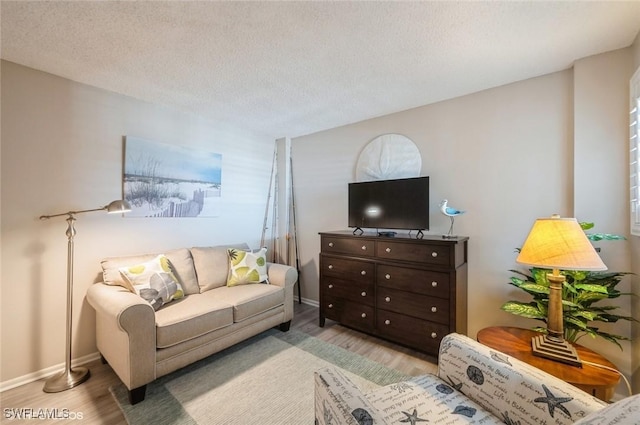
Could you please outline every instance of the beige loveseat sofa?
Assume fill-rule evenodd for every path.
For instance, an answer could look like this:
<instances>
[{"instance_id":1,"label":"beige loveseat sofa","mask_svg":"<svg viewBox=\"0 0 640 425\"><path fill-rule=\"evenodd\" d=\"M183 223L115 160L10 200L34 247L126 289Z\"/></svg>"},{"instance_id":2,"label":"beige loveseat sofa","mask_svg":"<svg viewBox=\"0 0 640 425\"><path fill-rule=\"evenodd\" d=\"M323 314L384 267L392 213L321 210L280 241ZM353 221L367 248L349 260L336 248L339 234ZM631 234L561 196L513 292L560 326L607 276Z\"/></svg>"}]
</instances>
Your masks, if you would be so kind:
<instances>
[{"instance_id":1,"label":"beige loveseat sofa","mask_svg":"<svg viewBox=\"0 0 640 425\"><path fill-rule=\"evenodd\" d=\"M609 405L569 384L525 363L491 349L463 335L451 334L441 340L437 375L424 375L363 393L338 369L331 367L315 373L315 416L317 425L377 425L424 422L447 425L496 424L521 425L545 424L616 425L640 425L640 394Z\"/></svg>"},{"instance_id":2,"label":"beige loveseat sofa","mask_svg":"<svg viewBox=\"0 0 640 425\"><path fill-rule=\"evenodd\" d=\"M158 378L273 327L279 326L282 331L288 331L293 314L293 292L297 276L296 269L285 265L266 263L269 284L247 284L227 286L229 263L226 246L179 249L163 253L171 265L171 270L182 286L181 298L170 302L155 311L151 304L129 289L121 270L139 263L151 260L159 254L104 259L102 263L104 281L92 285L87 293L87 299L96 312L96 337L99 351L128 389L130 402L134 404L144 399L147 384ZM233 246L239 249L249 249L245 244Z\"/></svg>"}]
</instances>

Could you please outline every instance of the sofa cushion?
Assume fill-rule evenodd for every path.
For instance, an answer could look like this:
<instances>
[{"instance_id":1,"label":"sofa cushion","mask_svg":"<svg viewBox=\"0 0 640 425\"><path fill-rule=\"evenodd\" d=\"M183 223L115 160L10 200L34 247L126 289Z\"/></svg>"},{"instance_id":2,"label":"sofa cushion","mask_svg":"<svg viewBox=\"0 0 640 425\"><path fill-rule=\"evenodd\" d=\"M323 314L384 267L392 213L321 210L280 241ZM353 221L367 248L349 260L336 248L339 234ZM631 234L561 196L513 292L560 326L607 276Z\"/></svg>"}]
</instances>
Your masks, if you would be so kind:
<instances>
[{"instance_id":1,"label":"sofa cushion","mask_svg":"<svg viewBox=\"0 0 640 425\"><path fill-rule=\"evenodd\" d=\"M199 293L200 291L191 253L187 248L171 250L164 253L171 263L176 277L181 284L186 295ZM103 270L103 282L108 285L113 285L122 286L130 290L133 290L120 272L120 268L137 264L151 260L156 257L159 253L142 255L106 258L101 261L101 265Z\"/></svg>"},{"instance_id":2,"label":"sofa cushion","mask_svg":"<svg viewBox=\"0 0 640 425\"><path fill-rule=\"evenodd\" d=\"M229 248L227 251L229 263L228 269L227 286L232 286L255 283L268 283L266 252L266 248L262 248L255 252L247 251L234 248Z\"/></svg>"},{"instance_id":3,"label":"sofa cushion","mask_svg":"<svg viewBox=\"0 0 640 425\"><path fill-rule=\"evenodd\" d=\"M184 292L182 287L175 276L171 264L165 255L160 255L149 261L121 268L120 271L131 286L136 294L151 304L156 311L166 304L174 300L179 299L184 297Z\"/></svg>"},{"instance_id":4,"label":"sofa cushion","mask_svg":"<svg viewBox=\"0 0 640 425\"><path fill-rule=\"evenodd\" d=\"M233 324L233 306L215 296L214 292L210 291L204 294L191 295L172 303L156 312L156 344L158 348L166 348L227 326Z\"/></svg>"},{"instance_id":5,"label":"sofa cushion","mask_svg":"<svg viewBox=\"0 0 640 425\"><path fill-rule=\"evenodd\" d=\"M386 423L415 422L425 421L424 422L453 424L499 424L503 422L451 386L443 382L437 377L433 375L423 375L404 382L388 385L365 395L367 400L375 407Z\"/></svg>"},{"instance_id":6,"label":"sofa cushion","mask_svg":"<svg viewBox=\"0 0 640 425\"><path fill-rule=\"evenodd\" d=\"M209 292L214 294L216 300L227 303L233 306L233 314L235 322L240 322L253 316L277 307L284 305L285 292L283 287L272 285L243 285L231 287L221 287Z\"/></svg>"},{"instance_id":7,"label":"sofa cushion","mask_svg":"<svg viewBox=\"0 0 640 425\"><path fill-rule=\"evenodd\" d=\"M229 260L227 254L227 248L235 248L245 250L249 249L248 245L244 244L207 247L195 247L191 248L191 254L193 258L193 262L197 276L197 283L199 286L199 292L204 292L219 287L225 286L227 281Z\"/></svg>"}]
</instances>

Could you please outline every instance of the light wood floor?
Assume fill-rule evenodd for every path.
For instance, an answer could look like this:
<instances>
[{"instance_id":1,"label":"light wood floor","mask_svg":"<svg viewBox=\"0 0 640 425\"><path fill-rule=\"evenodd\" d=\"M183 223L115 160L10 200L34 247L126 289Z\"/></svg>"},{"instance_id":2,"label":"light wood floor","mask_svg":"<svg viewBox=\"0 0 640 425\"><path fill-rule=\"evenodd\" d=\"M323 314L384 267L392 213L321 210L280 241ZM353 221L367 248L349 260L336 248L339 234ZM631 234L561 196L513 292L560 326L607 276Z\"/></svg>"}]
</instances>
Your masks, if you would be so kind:
<instances>
[{"instance_id":1,"label":"light wood floor","mask_svg":"<svg viewBox=\"0 0 640 425\"><path fill-rule=\"evenodd\" d=\"M58 409L61 413L63 409L83 416L82 420L71 421L71 423L82 423L112 425L126 425L125 419L107 388L120 381L109 366L97 361L88 365L92 377L86 382L72 389L58 393L46 393L42 391L43 381L38 381L0 393L0 423L5 424L25 423L58 424L68 421L52 420L38 420L18 421L11 417L13 409L27 408L38 409ZM318 327L318 308L296 302L292 328L366 357L409 375L417 375L436 371L435 359L427 355L347 328L328 320L323 328Z\"/></svg>"}]
</instances>

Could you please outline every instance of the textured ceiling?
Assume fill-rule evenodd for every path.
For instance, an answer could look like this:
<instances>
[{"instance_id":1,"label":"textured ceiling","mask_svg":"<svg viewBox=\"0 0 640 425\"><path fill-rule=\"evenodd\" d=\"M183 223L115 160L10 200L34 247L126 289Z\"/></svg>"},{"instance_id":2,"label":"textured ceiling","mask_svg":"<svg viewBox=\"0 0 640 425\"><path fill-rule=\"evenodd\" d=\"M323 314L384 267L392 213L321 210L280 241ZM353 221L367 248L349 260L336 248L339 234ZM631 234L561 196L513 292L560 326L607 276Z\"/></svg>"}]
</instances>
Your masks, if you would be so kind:
<instances>
[{"instance_id":1,"label":"textured ceiling","mask_svg":"<svg viewBox=\"0 0 640 425\"><path fill-rule=\"evenodd\" d=\"M241 129L266 138L293 137L407 109L568 68L577 59L631 45L640 28L640 1L624 2L450 2L109 2L61 2L1 1L1 55L3 59L136 98L191 111L230 129Z\"/></svg>"}]
</instances>

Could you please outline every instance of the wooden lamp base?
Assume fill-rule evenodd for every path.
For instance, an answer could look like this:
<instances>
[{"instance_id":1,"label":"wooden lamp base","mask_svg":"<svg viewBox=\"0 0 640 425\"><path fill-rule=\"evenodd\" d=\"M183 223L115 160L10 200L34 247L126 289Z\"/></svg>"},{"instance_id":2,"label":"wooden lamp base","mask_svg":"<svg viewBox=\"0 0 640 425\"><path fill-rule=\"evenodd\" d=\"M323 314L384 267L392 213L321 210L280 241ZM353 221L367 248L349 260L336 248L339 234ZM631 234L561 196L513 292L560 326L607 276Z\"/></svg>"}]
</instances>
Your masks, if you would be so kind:
<instances>
[{"instance_id":1,"label":"wooden lamp base","mask_svg":"<svg viewBox=\"0 0 640 425\"><path fill-rule=\"evenodd\" d=\"M579 367L582 367L582 363L578 356L577 352L573 346L565 340L554 341L554 340L545 335L540 335L532 338L532 351L535 356L543 357L564 363Z\"/></svg>"}]
</instances>

